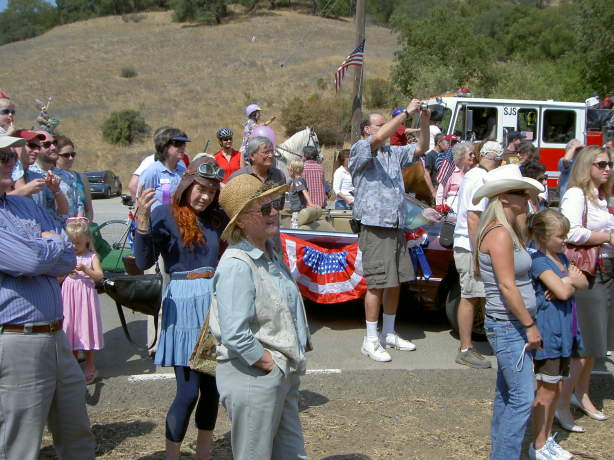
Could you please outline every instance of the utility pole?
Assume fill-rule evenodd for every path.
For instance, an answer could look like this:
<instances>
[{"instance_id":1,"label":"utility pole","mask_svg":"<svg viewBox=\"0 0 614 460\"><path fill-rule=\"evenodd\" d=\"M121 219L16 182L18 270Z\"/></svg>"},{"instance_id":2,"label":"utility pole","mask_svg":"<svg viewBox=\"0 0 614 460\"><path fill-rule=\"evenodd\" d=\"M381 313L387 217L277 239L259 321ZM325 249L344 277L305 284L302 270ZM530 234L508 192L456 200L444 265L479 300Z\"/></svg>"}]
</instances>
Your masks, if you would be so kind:
<instances>
[{"instance_id":1,"label":"utility pole","mask_svg":"<svg viewBox=\"0 0 614 460\"><path fill-rule=\"evenodd\" d=\"M360 124L362 120L362 83L364 67L364 57L363 59L363 66L354 67L353 103L352 103L351 136L351 142L352 144L359 140L361 136L360 129ZM355 47L359 46L365 38L365 0L356 0L356 11L355 15L356 31L356 36Z\"/></svg>"}]
</instances>

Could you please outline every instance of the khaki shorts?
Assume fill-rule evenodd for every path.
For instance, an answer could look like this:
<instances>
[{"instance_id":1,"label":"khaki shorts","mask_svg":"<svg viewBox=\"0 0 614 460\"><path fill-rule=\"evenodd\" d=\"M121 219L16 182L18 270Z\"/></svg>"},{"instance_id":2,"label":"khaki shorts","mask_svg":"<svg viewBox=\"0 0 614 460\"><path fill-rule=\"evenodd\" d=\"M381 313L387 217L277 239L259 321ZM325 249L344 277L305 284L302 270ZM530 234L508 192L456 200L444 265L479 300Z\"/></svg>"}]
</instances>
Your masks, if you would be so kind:
<instances>
[{"instance_id":1,"label":"khaki shorts","mask_svg":"<svg viewBox=\"0 0 614 460\"><path fill-rule=\"evenodd\" d=\"M394 287L414 279L414 273L404 232L400 229L366 226L362 225L358 241L362 256L363 273L369 289L377 289Z\"/></svg>"},{"instance_id":2,"label":"khaki shorts","mask_svg":"<svg viewBox=\"0 0 614 460\"><path fill-rule=\"evenodd\" d=\"M459 274L461 291L461 298L481 298L485 297L483 281L475 276L472 266L473 254L465 249L454 247L454 258L456 269Z\"/></svg>"}]
</instances>

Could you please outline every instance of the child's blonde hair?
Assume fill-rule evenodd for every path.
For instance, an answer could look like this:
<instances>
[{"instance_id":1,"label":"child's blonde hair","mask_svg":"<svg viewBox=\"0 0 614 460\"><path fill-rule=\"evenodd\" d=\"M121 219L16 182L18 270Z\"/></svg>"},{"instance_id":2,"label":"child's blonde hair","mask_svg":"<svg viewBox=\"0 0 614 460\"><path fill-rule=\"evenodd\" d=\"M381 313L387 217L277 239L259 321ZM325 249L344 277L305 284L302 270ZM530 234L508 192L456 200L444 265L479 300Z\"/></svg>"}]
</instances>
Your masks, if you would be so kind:
<instances>
[{"instance_id":1,"label":"child's blonde hair","mask_svg":"<svg viewBox=\"0 0 614 460\"><path fill-rule=\"evenodd\" d=\"M289 165L289 170L292 175L301 175L304 169L304 165L303 161L299 160L292 160Z\"/></svg>"},{"instance_id":2,"label":"child's blonde hair","mask_svg":"<svg viewBox=\"0 0 614 460\"><path fill-rule=\"evenodd\" d=\"M528 222L528 236L535 241L543 242L560 231L566 236L570 229L570 222L564 215L552 209L546 209L529 217Z\"/></svg>"},{"instance_id":3,"label":"child's blonde hair","mask_svg":"<svg viewBox=\"0 0 614 460\"><path fill-rule=\"evenodd\" d=\"M69 218L67 222L65 230L67 235L71 238L76 238L84 235L87 239L87 248L92 251L92 234L90 230L89 223L89 219L82 217L78 217L76 218Z\"/></svg>"}]
</instances>

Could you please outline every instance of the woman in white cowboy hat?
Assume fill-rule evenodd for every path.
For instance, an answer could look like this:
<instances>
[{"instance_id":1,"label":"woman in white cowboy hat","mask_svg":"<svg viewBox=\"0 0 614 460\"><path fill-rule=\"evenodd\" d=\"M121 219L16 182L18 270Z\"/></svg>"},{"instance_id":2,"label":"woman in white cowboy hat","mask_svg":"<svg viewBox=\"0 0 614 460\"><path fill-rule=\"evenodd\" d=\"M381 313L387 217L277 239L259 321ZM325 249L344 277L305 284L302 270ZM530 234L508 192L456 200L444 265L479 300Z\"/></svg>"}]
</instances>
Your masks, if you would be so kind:
<instances>
[{"instance_id":1,"label":"woman in white cowboy hat","mask_svg":"<svg viewBox=\"0 0 614 460\"><path fill-rule=\"evenodd\" d=\"M474 205L487 198L489 203L481 218L478 230L478 240L474 247L474 259L477 273L481 274L486 296L485 319L485 329L490 344L496 355L498 366L491 430L491 459L507 460L520 458L523 439L531 413L534 396L534 378L532 362L529 351L540 347L541 337L533 318L536 311L536 300L530 273L532 260L524 245L524 219L530 194L543 192L544 187L534 179L523 177L517 165L503 165L487 173L483 183L473 197Z\"/></svg>"},{"instance_id":2,"label":"woman in white cowboy hat","mask_svg":"<svg viewBox=\"0 0 614 460\"><path fill-rule=\"evenodd\" d=\"M306 366L305 353L311 349L309 329L301 295L288 269L275 249L274 239L279 233L279 210L283 208L284 193L288 185L277 186L262 182L254 176L246 174L231 179L220 192L220 204L231 220L221 236L230 244L222 256L213 280L213 295L210 322L211 330L218 341L216 378L221 400L231 420L231 444L234 458L240 460L249 458L290 460L307 458L298 413L298 399L299 375L303 374Z\"/></svg>"}]
</instances>

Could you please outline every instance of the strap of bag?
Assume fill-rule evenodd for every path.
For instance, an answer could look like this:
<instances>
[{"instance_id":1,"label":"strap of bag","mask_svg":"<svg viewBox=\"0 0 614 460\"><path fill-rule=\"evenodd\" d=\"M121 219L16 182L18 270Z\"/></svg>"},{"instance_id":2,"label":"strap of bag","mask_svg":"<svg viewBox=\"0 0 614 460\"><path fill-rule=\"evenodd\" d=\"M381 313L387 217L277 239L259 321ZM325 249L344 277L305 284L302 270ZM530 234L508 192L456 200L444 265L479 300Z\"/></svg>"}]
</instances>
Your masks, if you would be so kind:
<instances>
[{"instance_id":1,"label":"strap of bag","mask_svg":"<svg viewBox=\"0 0 614 460\"><path fill-rule=\"evenodd\" d=\"M140 350L145 350L134 342L129 332L126 321L121 304L119 302L115 301L116 306L122 327L124 333L128 341L133 344L136 348ZM155 346L157 342L158 332L158 313L154 317L154 322L155 332L154 339L151 345L147 346L147 350L151 350Z\"/></svg>"}]
</instances>

